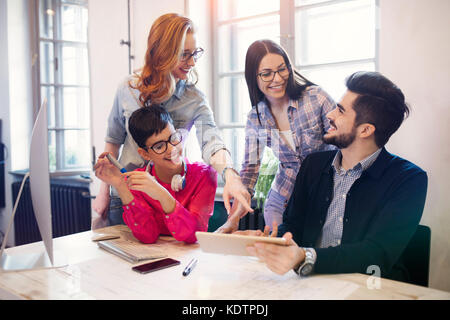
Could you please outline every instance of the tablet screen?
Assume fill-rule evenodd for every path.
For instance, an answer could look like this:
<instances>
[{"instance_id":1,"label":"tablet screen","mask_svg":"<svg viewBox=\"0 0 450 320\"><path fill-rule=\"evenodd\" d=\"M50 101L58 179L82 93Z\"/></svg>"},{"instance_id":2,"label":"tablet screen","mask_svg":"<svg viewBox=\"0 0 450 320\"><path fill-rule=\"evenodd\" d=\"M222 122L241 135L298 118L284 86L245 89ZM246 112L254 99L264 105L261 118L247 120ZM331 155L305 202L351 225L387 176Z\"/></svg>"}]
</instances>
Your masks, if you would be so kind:
<instances>
[{"instance_id":1,"label":"tablet screen","mask_svg":"<svg viewBox=\"0 0 450 320\"><path fill-rule=\"evenodd\" d=\"M280 245L286 245L286 240L283 238L272 237L254 236L231 234L204 232L196 232L196 236L201 248L205 252L247 256L251 255L247 252L246 247L252 245L257 242L262 242Z\"/></svg>"}]
</instances>

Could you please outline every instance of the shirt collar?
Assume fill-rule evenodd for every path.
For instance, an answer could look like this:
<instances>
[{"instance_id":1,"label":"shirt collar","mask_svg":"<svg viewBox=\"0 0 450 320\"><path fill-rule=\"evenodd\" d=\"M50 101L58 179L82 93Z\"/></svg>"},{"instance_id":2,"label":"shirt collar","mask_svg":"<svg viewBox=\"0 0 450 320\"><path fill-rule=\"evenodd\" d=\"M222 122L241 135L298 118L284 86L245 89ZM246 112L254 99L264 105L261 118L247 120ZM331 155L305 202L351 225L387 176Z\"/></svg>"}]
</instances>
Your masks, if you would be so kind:
<instances>
[{"instance_id":1,"label":"shirt collar","mask_svg":"<svg viewBox=\"0 0 450 320\"><path fill-rule=\"evenodd\" d=\"M257 106L261 107L259 108L264 108L265 111L270 112L269 109L268 105L265 100L262 100L258 102ZM289 103L288 107L292 107L297 109L298 107L298 100L295 100L289 99Z\"/></svg>"},{"instance_id":2,"label":"shirt collar","mask_svg":"<svg viewBox=\"0 0 450 320\"><path fill-rule=\"evenodd\" d=\"M174 95L179 101L184 93L186 85L186 80L179 80L176 85L175 92L174 91Z\"/></svg>"},{"instance_id":3,"label":"shirt collar","mask_svg":"<svg viewBox=\"0 0 450 320\"><path fill-rule=\"evenodd\" d=\"M270 126L274 127L276 126L275 121L267 104L264 100L261 100L257 105L256 107L263 115L268 122ZM296 100L291 100L290 98L288 108L291 107L298 109L298 101Z\"/></svg>"},{"instance_id":4,"label":"shirt collar","mask_svg":"<svg viewBox=\"0 0 450 320\"><path fill-rule=\"evenodd\" d=\"M380 153L382 149L383 148L380 148L372 154L367 157L360 162L362 167L363 171L368 169L375 161Z\"/></svg>"},{"instance_id":5,"label":"shirt collar","mask_svg":"<svg viewBox=\"0 0 450 320\"><path fill-rule=\"evenodd\" d=\"M375 161L380 153L382 149L382 147L375 151L375 152L359 162L353 168L348 170L359 171L359 170L364 171L368 169ZM338 150L332 162L332 166L335 171L336 172L341 173L345 172L342 168L341 166L342 156L341 150Z\"/></svg>"},{"instance_id":6,"label":"shirt collar","mask_svg":"<svg viewBox=\"0 0 450 320\"><path fill-rule=\"evenodd\" d=\"M178 81L177 81L175 90L173 96L175 96L179 101L184 93L186 86L186 80L180 80ZM138 79L137 77L135 78L134 78L130 81L133 81L133 84L137 84L136 83ZM166 101L163 103L164 104Z\"/></svg>"},{"instance_id":7,"label":"shirt collar","mask_svg":"<svg viewBox=\"0 0 450 320\"><path fill-rule=\"evenodd\" d=\"M289 106L294 108L297 109L298 109L298 104L299 106L298 100L294 100L290 99L289 102Z\"/></svg>"}]
</instances>

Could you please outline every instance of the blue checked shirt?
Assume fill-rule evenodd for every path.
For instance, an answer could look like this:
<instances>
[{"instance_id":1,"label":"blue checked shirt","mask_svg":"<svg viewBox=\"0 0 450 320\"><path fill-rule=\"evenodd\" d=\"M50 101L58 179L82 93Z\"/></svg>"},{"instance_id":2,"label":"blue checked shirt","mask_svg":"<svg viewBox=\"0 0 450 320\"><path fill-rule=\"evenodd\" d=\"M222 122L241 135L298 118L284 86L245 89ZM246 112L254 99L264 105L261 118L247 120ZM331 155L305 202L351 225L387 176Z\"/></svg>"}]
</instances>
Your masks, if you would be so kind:
<instances>
[{"instance_id":1,"label":"blue checked shirt","mask_svg":"<svg viewBox=\"0 0 450 320\"><path fill-rule=\"evenodd\" d=\"M288 117L295 145L295 150L291 149L287 141L281 138L274 118L267 104L263 100L257 104L260 115L261 124L259 123L255 105L247 116L245 140L245 153L244 160L240 174L243 184L248 188L253 189L258 177L262 157L265 146L271 148L275 155L280 161L276 176L272 185L273 189L288 200L291 195L299 169L304 158L311 153L335 148L322 142L322 137L329 128L329 122L326 115L336 107L335 102L324 90L317 86L309 86L303 93L299 100L289 102Z\"/></svg>"},{"instance_id":2,"label":"blue checked shirt","mask_svg":"<svg viewBox=\"0 0 450 320\"><path fill-rule=\"evenodd\" d=\"M334 181L333 198L328 210L327 217L317 244L318 249L319 248L335 247L341 244L343 229L343 223L347 194L350 189L356 180L359 179L364 170L367 169L374 163L382 149L380 148L374 153L358 163L355 167L346 171L341 166L341 162L342 156L341 151L338 151L333 161L332 166L334 170Z\"/></svg>"}]
</instances>

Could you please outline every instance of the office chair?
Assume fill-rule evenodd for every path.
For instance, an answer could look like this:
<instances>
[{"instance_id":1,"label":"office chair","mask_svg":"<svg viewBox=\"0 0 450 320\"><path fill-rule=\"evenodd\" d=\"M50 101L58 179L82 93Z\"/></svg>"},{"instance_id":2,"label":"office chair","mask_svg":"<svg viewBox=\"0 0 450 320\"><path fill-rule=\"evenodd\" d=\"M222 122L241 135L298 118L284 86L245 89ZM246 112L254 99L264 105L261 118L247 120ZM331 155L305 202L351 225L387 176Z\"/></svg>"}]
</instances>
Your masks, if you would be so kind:
<instances>
[{"instance_id":1,"label":"office chair","mask_svg":"<svg viewBox=\"0 0 450 320\"><path fill-rule=\"evenodd\" d=\"M430 250L431 236L431 231L429 227L421 225L418 225L417 229L402 255L403 262L409 273L411 280L407 282L417 285L428 287L429 273Z\"/></svg>"}]
</instances>

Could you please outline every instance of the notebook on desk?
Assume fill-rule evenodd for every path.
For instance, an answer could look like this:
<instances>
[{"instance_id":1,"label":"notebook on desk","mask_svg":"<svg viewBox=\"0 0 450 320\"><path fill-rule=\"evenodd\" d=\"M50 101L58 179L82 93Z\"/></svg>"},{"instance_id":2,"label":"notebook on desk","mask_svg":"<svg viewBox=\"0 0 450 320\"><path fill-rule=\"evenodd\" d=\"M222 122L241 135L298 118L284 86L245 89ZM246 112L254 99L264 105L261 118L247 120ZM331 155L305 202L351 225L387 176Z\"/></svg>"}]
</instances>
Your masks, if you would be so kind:
<instances>
[{"instance_id":1,"label":"notebook on desk","mask_svg":"<svg viewBox=\"0 0 450 320\"><path fill-rule=\"evenodd\" d=\"M117 239L102 241L97 242L98 246L103 249L120 257L132 263L136 263L145 260L163 258L168 256L160 250L141 243L131 241L121 238Z\"/></svg>"}]
</instances>

